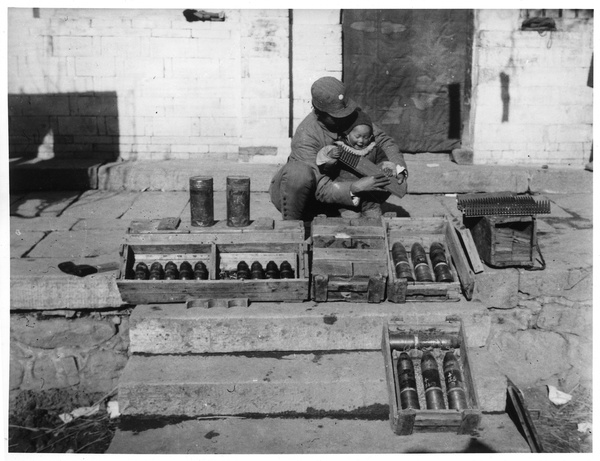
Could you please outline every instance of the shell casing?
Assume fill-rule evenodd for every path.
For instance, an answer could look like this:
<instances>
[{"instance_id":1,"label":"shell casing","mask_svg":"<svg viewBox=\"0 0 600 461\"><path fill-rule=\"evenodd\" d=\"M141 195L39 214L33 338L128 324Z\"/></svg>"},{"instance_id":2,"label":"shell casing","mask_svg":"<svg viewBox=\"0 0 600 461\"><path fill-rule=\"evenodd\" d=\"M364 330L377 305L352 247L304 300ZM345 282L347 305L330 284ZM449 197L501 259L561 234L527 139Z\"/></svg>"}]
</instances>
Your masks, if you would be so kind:
<instances>
[{"instance_id":1,"label":"shell casing","mask_svg":"<svg viewBox=\"0 0 600 461\"><path fill-rule=\"evenodd\" d=\"M194 279L199 280L207 280L209 276L209 274L208 270L206 266L202 261L198 261L194 266Z\"/></svg>"},{"instance_id":2,"label":"shell casing","mask_svg":"<svg viewBox=\"0 0 600 461\"><path fill-rule=\"evenodd\" d=\"M251 279L265 279L265 273L262 266L259 261L254 261L251 266Z\"/></svg>"},{"instance_id":3,"label":"shell casing","mask_svg":"<svg viewBox=\"0 0 600 461\"><path fill-rule=\"evenodd\" d=\"M444 357L443 362L443 369L446 385L446 392L448 400L448 405L450 409L462 410L468 408L467 398L464 386L464 381L458 360L453 352L447 352Z\"/></svg>"},{"instance_id":4,"label":"shell casing","mask_svg":"<svg viewBox=\"0 0 600 461\"><path fill-rule=\"evenodd\" d=\"M141 262L136 265L134 279L139 280L145 280L149 279L149 274L150 276L149 270L146 264L142 262Z\"/></svg>"},{"instance_id":5,"label":"shell casing","mask_svg":"<svg viewBox=\"0 0 600 461\"><path fill-rule=\"evenodd\" d=\"M411 357L403 351L398 358L397 363L397 371L400 393L400 401L402 409L420 409L414 367Z\"/></svg>"},{"instance_id":6,"label":"shell casing","mask_svg":"<svg viewBox=\"0 0 600 461\"><path fill-rule=\"evenodd\" d=\"M444 248L442 244L438 242L433 242L430 247L430 251L429 253L435 276L436 282L453 282L453 277L447 262L447 260Z\"/></svg>"},{"instance_id":7,"label":"shell casing","mask_svg":"<svg viewBox=\"0 0 600 461\"><path fill-rule=\"evenodd\" d=\"M411 257L415 273L415 277L418 282L433 282L433 277L430 268L428 264L427 257L425 251L423 247L420 243L416 242L411 246Z\"/></svg>"},{"instance_id":8,"label":"shell casing","mask_svg":"<svg viewBox=\"0 0 600 461\"><path fill-rule=\"evenodd\" d=\"M410 265L405 247L399 242L395 242L392 246L391 253L394 266L397 278L405 278L409 281L414 281L414 279Z\"/></svg>"},{"instance_id":9,"label":"shell casing","mask_svg":"<svg viewBox=\"0 0 600 461\"><path fill-rule=\"evenodd\" d=\"M430 348L453 349L460 347L460 339L458 335L447 334L441 334L438 332L431 333L425 332L412 333L396 332L389 331L389 340L391 349L403 350L415 348L417 349Z\"/></svg>"},{"instance_id":10,"label":"shell casing","mask_svg":"<svg viewBox=\"0 0 600 461\"><path fill-rule=\"evenodd\" d=\"M250 269L246 262L244 261L240 261L237 266L237 279L249 279L250 277Z\"/></svg>"},{"instance_id":11,"label":"shell casing","mask_svg":"<svg viewBox=\"0 0 600 461\"><path fill-rule=\"evenodd\" d=\"M190 199L191 219L191 225L198 227L207 227L214 225L214 208L213 185L213 178L208 176L196 176L189 178Z\"/></svg>"},{"instance_id":12,"label":"shell casing","mask_svg":"<svg viewBox=\"0 0 600 461\"><path fill-rule=\"evenodd\" d=\"M180 264L179 271L179 279L184 280L191 280L194 278L193 273L192 267L190 263L186 261L184 261Z\"/></svg>"},{"instance_id":13,"label":"shell casing","mask_svg":"<svg viewBox=\"0 0 600 461\"><path fill-rule=\"evenodd\" d=\"M165 264L164 269L164 279L167 280L175 280L179 278L179 272L177 267L175 263L171 261L170 261Z\"/></svg>"},{"instance_id":14,"label":"shell casing","mask_svg":"<svg viewBox=\"0 0 600 461\"><path fill-rule=\"evenodd\" d=\"M226 178L227 216L227 225L230 227L244 227L250 225L250 178L246 176L229 176Z\"/></svg>"},{"instance_id":15,"label":"shell casing","mask_svg":"<svg viewBox=\"0 0 600 461\"><path fill-rule=\"evenodd\" d=\"M428 409L446 409L437 362L435 358L431 352L425 352L422 357L421 362L421 371L425 392L425 396L426 404Z\"/></svg>"},{"instance_id":16,"label":"shell casing","mask_svg":"<svg viewBox=\"0 0 600 461\"><path fill-rule=\"evenodd\" d=\"M160 280L164 278L164 270L162 266L159 262L155 262L151 264L150 268L149 279L152 280Z\"/></svg>"},{"instance_id":17,"label":"shell casing","mask_svg":"<svg viewBox=\"0 0 600 461\"><path fill-rule=\"evenodd\" d=\"M277 265L274 261L269 261L266 266L265 275L266 279L279 279L280 277L279 269Z\"/></svg>"},{"instance_id":18,"label":"shell casing","mask_svg":"<svg viewBox=\"0 0 600 461\"><path fill-rule=\"evenodd\" d=\"M294 278L294 271L292 268L291 264L287 261L283 261L280 266L280 278L285 279L289 279Z\"/></svg>"}]
</instances>

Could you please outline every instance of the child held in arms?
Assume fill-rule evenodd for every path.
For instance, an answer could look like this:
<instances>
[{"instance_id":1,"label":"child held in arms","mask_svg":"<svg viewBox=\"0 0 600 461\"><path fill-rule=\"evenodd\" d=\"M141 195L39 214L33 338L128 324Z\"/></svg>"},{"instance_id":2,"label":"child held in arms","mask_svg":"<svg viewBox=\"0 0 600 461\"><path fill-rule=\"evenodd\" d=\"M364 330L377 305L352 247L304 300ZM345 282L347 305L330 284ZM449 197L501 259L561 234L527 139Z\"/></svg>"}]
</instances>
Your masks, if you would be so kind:
<instances>
[{"instance_id":1,"label":"child held in arms","mask_svg":"<svg viewBox=\"0 0 600 461\"><path fill-rule=\"evenodd\" d=\"M342 133L337 141L332 145L324 147L317 153L316 162L321 172L336 181L353 182L360 178L352 169L338 160L343 150L351 152L367 159L381 168L385 175L391 178L397 178L400 184L406 177L406 170L390 161L384 151L376 145L373 135L373 125L369 115L357 108L357 116L353 123ZM340 215L347 218L360 217L378 218L382 215L381 206L389 197L390 193L382 189L379 191L363 192L353 197L354 207L340 208Z\"/></svg>"}]
</instances>

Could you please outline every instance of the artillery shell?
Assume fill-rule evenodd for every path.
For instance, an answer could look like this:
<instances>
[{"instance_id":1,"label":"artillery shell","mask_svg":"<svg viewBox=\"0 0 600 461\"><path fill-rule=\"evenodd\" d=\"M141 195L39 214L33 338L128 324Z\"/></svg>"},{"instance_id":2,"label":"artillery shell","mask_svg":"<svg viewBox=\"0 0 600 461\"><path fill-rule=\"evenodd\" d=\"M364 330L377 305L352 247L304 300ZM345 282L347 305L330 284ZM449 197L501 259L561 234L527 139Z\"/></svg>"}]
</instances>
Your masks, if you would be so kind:
<instances>
[{"instance_id":1,"label":"artillery shell","mask_svg":"<svg viewBox=\"0 0 600 461\"><path fill-rule=\"evenodd\" d=\"M446 409L445 405L443 393L441 386L440 376L437 363L435 358L431 352L425 352L422 357L421 362L421 369L425 393L426 404L428 409Z\"/></svg>"},{"instance_id":2,"label":"artillery shell","mask_svg":"<svg viewBox=\"0 0 600 461\"><path fill-rule=\"evenodd\" d=\"M208 176L196 176L189 178L190 198L191 222L192 226L208 227L214 225L214 205L213 178Z\"/></svg>"},{"instance_id":3,"label":"artillery shell","mask_svg":"<svg viewBox=\"0 0 600 461\"><path fill-rule=\"evenodd\" d=\"M179 277L179 272L177 267L175 263L171 261L170 261L165 264L164 269L164 279L167 280L177 280Z\"/></svg>"},{"instance_id":4,"label":"artillery shell","mask_svg":"<svg viewBox=\"0 0 600 461\"><path fill-rule=\"evenodd\" d=\"M264 279L265 277L265 272L263 269L262 265L257 261L256 261L252 263L251 268L251 278L254 279Z\"/></svg>"},{"instance_id":5,"label":"artillery shell","mask_svg":"<svg viewBox=\"0 0 600 461\"><path fill-rule=\"evenodd\" d=\"M446 385L446 390L448 401L448 405L450 409L462 410L468 408L466 393L464 387L464 379L457 359L453 352L447 352L444 357L443 364L443 368Z\"/></svg>"},{"instance_id":6,"label":"artillery shell","mask_svg":"<svg viewBox=\"0 0 600 461\"><path fill-rule=\"evenodd\" d=\"M395 242L392 247L391 251L392 259L394 266L397 278L405 278L409 281L414 281L414 279L410 265L405 247L399 242Z\"/></svg>"},{"instance_id":7,"label":"artillery shell","mask_svg":"<svg viewBox=\"0 0 600 461\"><path fill-rule=\"evenodd\" d=\"M164 278L164 271L162 266L159 262L155 262L151 264L149 278L151 280L160 280Z\"/></svg>"},{"instance_id":8,"label":"artillery shell","mask_svg":"<svg viewBox=\"0 0 600 461\"><path fill-rule=\"evenodd\" d=\"M452 349L460 347L460 339L457 334L443 333L436 331L431 333L424 331L412 333L406 332L394 332L390 331L389 335L390 347L397 350L433 348L434 347L444 349Z\"/></svg>"},{"instance_id":9,"label":"artillery shell","mask_svg":"<svg viewBox=\"0 0 600 461\"><path fill-rule=\"evenodd\" d=\"M179 273L179 279L184 280L192 280L193 278L193 272L192 267L190 263L186 261L184 261L180 264Z\"/></svg>"},{"instance_id":10,"label":"artillery shell","mask_svg":"<svg viewBox=\"0 0 600 461\"><path fill-rule=\"evenodd\" d=\"M149 270L146 264L142 262L141 262L136 265L134 278L137 280L147 280L149 277Z\"/></svg>"},{"instance_id":11,"label":"artillery shell","mask_svg":"<svg viewBox=\"0 0 600 461\"><path fill-rule=\"evenodd\" d=\"M195 264L194 269L194 278L197 280L207 280L209 276L209 274L208 270L206 266L202 261L199 261Z\"/></svg>"},{"instance_id":12,"label":"artillery shell","mask_svg":"<svg viewBox=\"0 0 600 461\"><path fill-rule=\"evenodd\" d=\"M280 278L279 269L277 265L274 261L269 261L266 266L265 275L267 279L278 279Z\"/></svg>"},{"instance_id":13,"label":"artillery shell","mask_svg":"<svg viewBox=\"0 0 600 461\"><path fill-rule=\"evenodd\" d=\"M420 282L433 282L433 277L427 261L426 253L423 247L419 242L415 242L411 249L411 256L415 273L416 280Z\"/></svg>"},{"instance_id":14,"label":"artillery shell","mask_svg":"<svg viewBox=\"0 0 600 461\"><path fill-rule=\"evenodd\" d=\"M433 242L430 247L429 253L432 264L436 282L453 282L453 277L449 267L447 261L443 245L438 242Z\"/></svg>"},{"instance_id":15,"label":"artillery shell","mask_svg":"<svg viewBox=\"0 0 600 461\"><path fill-rule=\"evenodd\" d=\"M397 363L397 371L400 393L401 409L420 409L414 367L412 360L407 353L404 352L400 354Z\"/></svg>"},{"instance_id":16,"label":"artillery shell","mask_svg":"<svg viewBox=\"0 0 600 461\"><path fill-rule=\"evenodd\" d=\"M286 260L281 263L280 268L280 278L285 279L295 278L294 277L294 272L292 268L290 263Z\"/></svg>"},{"instance_id":17,"label":"artillery shell","mask_svg":"<svg viewBox=\"0 0 600 461\"><path fill-rule=\"evenodd\" d=\"M250 277L250 270L246 262L244 261L240 261L237 266L237 279L249 279Z\"/></svg>"}]
</instances>

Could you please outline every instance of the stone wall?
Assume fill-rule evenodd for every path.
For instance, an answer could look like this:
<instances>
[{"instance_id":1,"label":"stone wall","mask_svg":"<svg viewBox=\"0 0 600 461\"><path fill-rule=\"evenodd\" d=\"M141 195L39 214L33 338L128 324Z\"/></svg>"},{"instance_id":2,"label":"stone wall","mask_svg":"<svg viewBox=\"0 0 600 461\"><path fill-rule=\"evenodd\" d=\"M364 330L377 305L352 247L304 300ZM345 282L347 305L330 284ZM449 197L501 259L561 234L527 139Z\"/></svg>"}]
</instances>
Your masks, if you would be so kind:
<instances>
[{"instance_id":1,"label":"stone wall","mask_svg":"<svg viewBox=\"0 0 600 461\"><path fill-rule=\"evenodd\" d=\"M108 393L116 387L121 373L128 359L129 337L129 319L130 309L120 311L96 312L80 314L75 311L44 311L40 313L12 313L10 319L10 369L9 386L11 392L27 390L39 391L77 386L88 392L97 392Z\"/></svg>"},{"instance_id":2,"label":"stone wall","mask_svg":"<svg viewBox=\"0 0 600 461\"><path fill-rule=\"evenodd\" d=\"M549 10L546 14L556 16L556 32L542 32L521 30L525 10L493 10L476 10L472 76L473 90L469 127L471 140L465 140L474 149L474 162L482 164L542 164L581 168L590 160L592 141L592 89L587 85L593 52L593 18L591 10L562 10L562 17L558 18L558 10Z\"/></svg>"}]
</instances>

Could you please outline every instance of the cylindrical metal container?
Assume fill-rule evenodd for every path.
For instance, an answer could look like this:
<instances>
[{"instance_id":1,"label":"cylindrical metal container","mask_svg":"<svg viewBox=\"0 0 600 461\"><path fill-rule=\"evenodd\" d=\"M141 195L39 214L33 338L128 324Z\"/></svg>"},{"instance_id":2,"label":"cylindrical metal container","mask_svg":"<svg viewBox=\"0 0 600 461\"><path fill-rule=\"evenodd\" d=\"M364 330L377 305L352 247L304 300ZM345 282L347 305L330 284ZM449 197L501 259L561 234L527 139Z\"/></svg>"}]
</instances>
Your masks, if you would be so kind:
<instances>
[{"instance_id":1,"label":"cylindrical metal container","mask_svg":"<svg viewBox=\"0 0 600 461\"><path fill-rule=\"evenodd\" d=\"M170 261L165 264L164 269L164 279L167 280L177 280L179 277L179 272L177 266L174 262Z\"/></svg>"},{"instance_id":2,"label":"cylindrical metal container","mask_svg":"<svg viewBox=\"0 0 600 461\"><path fill-rule=\"evenodd\" d=\"M419 282L433 282L433 277L430 269L428 263L425 251L423 247L420 243L417 242L412 245L411 251L411 256L415 273L416 279Z\"/></svg>"},{"instance_id":3,"label":"cylindrical metal container","mask_svg":"<svg viewBox=\"0 0 600 461\"><path fill-rule=\"evenodd\" d=\"M152 280L160 280L164 278L164 271L162 265L158 262L153 262L151 265L149 279Z\"/></svg>"},{"instance_id":4,"label":"cylindrical metal container","mask_svg":"<svg viewBox=\"0 0 600 461\"><path fill-rule=\"evenodd\" d=\"M199 280L206 280L209 278L209 274L208 270L206 266L202 261L199 261L195 264L194 269L194 279Z\"/></svg>"},{"instance_id":5,"label":"cylindrical metal container","mask_svg":"<svg viewBox=\"0 0 600 461\"><path fill-rule=\"evenodd\" d=\"M280 278L279 269L277 265L274 261L269 261L266 266L265 275L267 279L278 279Z\"/></svg>"},{"instance_id":6,"label":"cylindrical metal container","mask_svg":"<svg viewBox=\"0 0 600 461\"><path fill-rule=\"evenodd\" d=\"M142 262L141 262L136 265L134 278L137 280L145 280L149 279L149 270L146 264Z\"/></svg>"},{"instance_id":7,"label":"cylindrical metal container","mask_svg":"<svg viewBox=\"0 0 600 461\"><path fill-rule=\"evenodd\" d=\"M184 280L191 280L194 278L193 271L191 264L187 261L183 261L180 265L179 270L179 279Z\"/></svg>"},{"instance_id":8,"label":"cylindrical metal container","mask_svg":"<svg viewBox=\"0 0 600 461\"><path fill-rule=\"evenodd\" d=\"M246 262L244 261L240 261L237 266L237 279L249 279L250 277L250 269Z\"/></svg>"},{"instance_id":9,"label":"cylindrical metal container","mask_svg":"<svg viewBox=\"0 0 600 461\"><path fill-rule=\"evenodd\" d=\"M293 269L291 265L288 261L282 261L281 265L280 266L280 278L283 279L290 279L294 278L294 273Z\"/></svg>"},{"instance_id":10,"label":"cylindrical metal container","mask_svg":"<svg viewBox=\"0 0 600 461\"><path fill-rule=\"evenodd\" d=\"M435 276L436 282L453 282L453 277L449 267L447 263L447 260L444 248L442 244L438 242L433 242L430 247L429 253Z\"/></svg>"},{"instance_id":11,"label":"cylindrical metal container","mask_svg":"<svg viewBox=\"0 0 600 461\"><path fill-rule=\"evenodd\" d=\"M419 332L397 332L389 331L389 340L391 349L401 350L405 350L414 348L419 349L431 348L452 349L460 347L460 339L457 334L445 333L441 333L438 331L429 332L425 331Z\"/></svg>"},{"instance_id":12,"label":"cylindrical metal container","mask_svg":"<svg viewBox=\"0 0 600 461\"><path fill-rule=\"evenodd\" d=\"M402 352L398 358L397 363L397 370L400 394L401 409L420 409L420 408L413 362L408 353Z\"/></svg>"},{"instance_id":13,"label":"cylindrical metal container","mask_svg":"<svg viewBox=\"0 0 600 461\"><path fill-rule=\"evenodd\" d=\"M421 370L425 392L426 405L428 409L446 409L437 362L434 356L431 352L424 352L421 361Z\"/></svg>"},{"instance_id":14,"label":"cylindrical metal container","mask_svg":"<svg viewBox=\"0 0 600 461\"><path fill-rule=\"evenodd\" d=\"M453 352L447 352L444 357L443 364L443 368L446 385L446 392L448 400L448 405L450 409L462 410L468 408L466 392L464 388L464 381L458 360L457 359Z\"/></svg>"},{"instance_id":15,"label":"cylindrical metal container","mask_svg":"<svg viewBox=\"0 0 600 461\"><path fill-rule=\"evenodd\" d=\"M392 259L394 266L397 278L405 278L409 281L414 281L414 279L410 265L405 247L399 242L395 242L392 247L391 251Z\"/></svg>"},{"instance_id":16,"label":"cylindrical metal container","mask_svg":"<svg viewBox=\"0 0 600 461\"><path fill-rule=\"evenodd\" d=\"M251 278L254 279L265 279L265 272L263 269L262 265L258 261L254 261L251 266Z\"/></svg>"},{"instance_id":17,"label":"cylindrical metal container","mask_svg":"<svg viewBox=\"0 0 600 461\"><path fill-rule=\"evenodd\" d=\"M190 195L191 225L198 227L207 227L214 225L214 208L213 185L213 178L206 176L197 176L189 178Z\"/></svg>"},{"instance_id":18,"label":"cylindrical metal container","mask_svg":"<svg viewBox=\"0 0 600 461\"><path fill-rule=\"evenodd\" d=\"M227 225L231 227L244 227L250 225L250 178L245 176L228 176L226 182L227 206Z\"/></svg>"}]
</instances>

